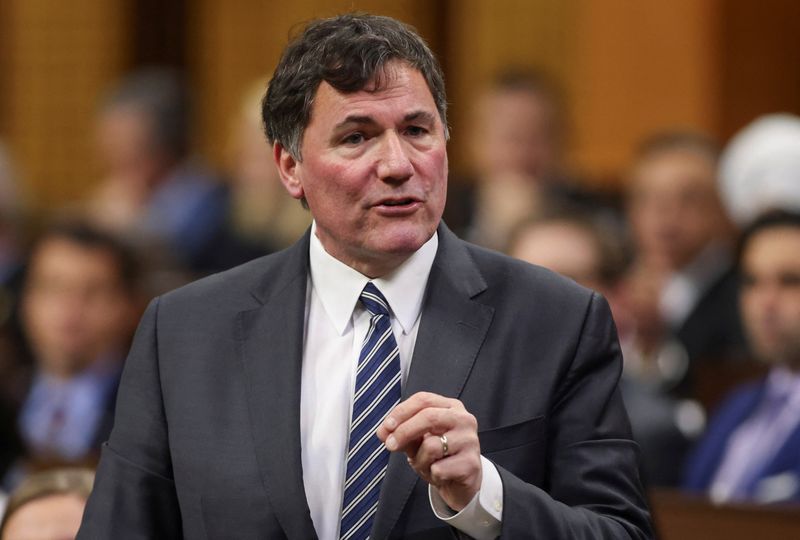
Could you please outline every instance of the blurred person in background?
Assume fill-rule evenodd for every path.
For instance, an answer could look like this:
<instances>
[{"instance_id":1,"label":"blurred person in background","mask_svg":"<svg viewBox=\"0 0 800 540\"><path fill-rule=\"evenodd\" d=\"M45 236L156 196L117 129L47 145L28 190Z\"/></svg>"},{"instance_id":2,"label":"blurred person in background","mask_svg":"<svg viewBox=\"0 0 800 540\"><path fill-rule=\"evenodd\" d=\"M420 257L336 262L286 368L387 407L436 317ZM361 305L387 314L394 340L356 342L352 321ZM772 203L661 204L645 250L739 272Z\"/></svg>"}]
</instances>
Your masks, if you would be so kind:
<instances>
[{"instance_id":1,"label":"blurred person in background","mask_svg":"<svg viewBox=\"0 0 800 540\"><path fill-rule=\"evenodd\" d=\"M608 298L615 298L615 288L625 264L624 248L608 227L593 215L565 210L555 210L525 219L515 226L511 235L507 252L512 256L553 270L574 280L584 286L600 292Z\"/></svg>"},{"instance_id":2,"label":"blurred person in background","mask_svg":"<svg viewBox=\"0 0 800 540\"><path fill-rule=\"evenodd\" d=\"M85 505L91 491L95 473L88 469L55 469L30 475L13 493L10 498L0 526L0 540L63 540L74 539L77 534Z\"/></svg>"},{"instance_id":3,"label":"blurred person in background","mask_svg":"<svg viewBox=\"0 0 800 540\"><path fill-rule=\"evenodd\" d=\"M311 213L287 194L281 183L271 150L264 140L263 122L261 116L261 100L268 83L268 78L261 78L251 84L242 97L239 114L235 118L229 145L229 168L231 192L230 220L232 232L256 249L261 249L263 254L290 246L302 235L311 223Z\"/></svg>"},{"instance_id":4,"label":"blurred person in background","mask_svg":"<svg viewBox=\"0 0 800 540\"><path fill-rule=\"evenodd\" d=\"M634 435L642 450L642 476L650 486L675 486L679 483L682 459L702 425L687 417L689 410L699 411L699 406L686 400L679 400L669 394L669 386L664 384L661 377L654 378L641 369L641 353L636 334L636 318L640 315L625 295L628 291L623 278L628 262L627 247L618 232L598 216L584 213L557 211L523 221L512 232L508 252L511 256L551 269L603 294L609 301L618 331L624 360L620 386L630 419Z\"/></svg>"},{"instance_id":5,"label":"blurred person in background","mask_svg":"<svg viewBox=\"0 0 800 540\"><path fill-rule=\"evenodd\" d=\"M685 350L689 364L710 361L727 361L747 357L737 309L736 279L731 251L733 229L722 207L717 189L717 148L711 141L700 135L687 132L667 132L652 136L640 146L631 168L627 207L635 251L635 261L629 277L630 296L640 314L635 320L643 327L637 331L645 354L657 350L673 336ZM663 366L652 364L653 369L676 373L689 372L677 349Z\"/></svg>"},{"instance_id":6,"label":"blurred person in background","mask_svg":"<svg viewBox=\"0 0 800 540\"><path fill-rule=\"evenodd\" d=\"M175 257L178 265L184 265L198 275L220 270L248 260L253 255L248 251L240 253L225 229L228 200L227 189L199 160L191 156L190 124L191 114L188 92L177 73L166 69L150 68L132 73L113 90L103 103L96 124L98 149L106 176L89 204L89 214L97 224L146 246L150 252L160 247L162 258Z\"/></svg>"},{"instance_id":7,"label":"blurred person in background","mask_svg":"<svg viewBox=\"0 0 800 540\"><path fill-rule=\"evenodd\" d=\"M567 202L576 204L587 199L587 195L575 185L564 165L564 150L566 134L566 114L563 97L556 83L544 73L533 70L509 70L497 75L477 101L471 131L471 146L476 168L476 178L450 182L447 206L444 217L446 223L467 239L484 246L500 250L506 247L511 230L520 220L556 205L560 206Z\"/></svg>"},{"instance_id":8,"label":"blurred person in background","mask_svg":"<svg viewBox=\"0 0 800 540\"><path fill-rule=\"evenodd\" d=\"M21 298L21 320L33 357L33 365L27 392L20 406L17 422L19 433L26 447L17 466L7 474L6 485L12 485L26 469L35 469L61 463L92 463L96 460L101 442L106 439L111 428L116 391L123 362L141 306L136 293L138 268L131 252L111 236L80 223L64 223L53 226L41 236L31 251Z\"/></svg>"},{"instance_id":9,"label":"blurred person in background","mask_svg":"<svg viewBox=\"0 0 800 540\"><path fill-rule=\"evenodd\" d=\"M687 464L683 486L690 491L707 493L715 502L748 501L767 503L789 501L800 502L800 213L774 210L756 219L742 234L739 259L741 274L740 301L742 317L751 347L756 356L770 367L768 375L761 380L738 387L717 410L706 433Z\"/></svg>"}]
</instances>

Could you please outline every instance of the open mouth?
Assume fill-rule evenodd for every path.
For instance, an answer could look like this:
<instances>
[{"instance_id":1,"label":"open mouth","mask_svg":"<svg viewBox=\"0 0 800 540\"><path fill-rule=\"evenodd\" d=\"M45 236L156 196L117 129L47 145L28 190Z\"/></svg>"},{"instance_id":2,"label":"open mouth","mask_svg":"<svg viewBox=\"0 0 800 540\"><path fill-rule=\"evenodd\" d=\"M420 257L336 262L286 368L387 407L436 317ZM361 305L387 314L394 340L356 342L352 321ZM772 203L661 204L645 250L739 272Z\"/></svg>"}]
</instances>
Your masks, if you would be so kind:
<instances>
[{"instance_id":1,"label":"open mouth","mask_svg":"<svg viewBox=\"0 0 800 540\"><path fill-rule=\"evenodd\" d=\"M402 199L386 201L383 202L382 205L389 206L400 206L412 204L414 201L415 203L414 199L408 198L406 199Z\"/></svg>"}]
</instances>

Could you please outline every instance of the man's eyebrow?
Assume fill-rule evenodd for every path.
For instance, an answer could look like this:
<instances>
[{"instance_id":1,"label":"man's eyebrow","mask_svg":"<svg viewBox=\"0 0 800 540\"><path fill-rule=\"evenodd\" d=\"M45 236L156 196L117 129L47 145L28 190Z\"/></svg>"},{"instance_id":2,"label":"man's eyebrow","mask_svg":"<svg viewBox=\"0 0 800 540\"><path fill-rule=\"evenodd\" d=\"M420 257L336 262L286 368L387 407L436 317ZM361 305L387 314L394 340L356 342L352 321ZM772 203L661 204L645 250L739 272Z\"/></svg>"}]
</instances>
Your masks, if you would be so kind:
<instances>
[{"instance_id":1,"label":"man's eyebrow","mask_svg":"<svg viewBox=\"0 0 800 540\"><path fill-rule=\"evenodd\" d=\"M339 130L347 126L354 125L373 125L377 124L376 120L372 117L367 115L349 115L334 127L335 130ZM435 123L435 115L426 110L418 110L406 114L403 118L404 123L410 122L421 121L429 123Z\"/></svg>"},{"instance_id":2,"label":"man's eyebrow","mask_svg":"<svg viewBox=\"0 0 800 540\"><path fill-rule=\"evenodd\" d=\"M435 116L431 113L429 111L419 110L410 113L404 116L404 121L407 122L421 121L431 123L435 123Z\"/></svg>"},{"instance_id":3,"label":"man's eyebrow","mask_svg":"<svg viewBox=\"0 0 800 540\"><path fill-rule=\"evenodd\" d=\"M334 129L338 130L344 127L352 124L359 125L372 125L377 123L372 117L365 115L349 115L342 121L337 124Z\"/></svg>"}]
</instances>

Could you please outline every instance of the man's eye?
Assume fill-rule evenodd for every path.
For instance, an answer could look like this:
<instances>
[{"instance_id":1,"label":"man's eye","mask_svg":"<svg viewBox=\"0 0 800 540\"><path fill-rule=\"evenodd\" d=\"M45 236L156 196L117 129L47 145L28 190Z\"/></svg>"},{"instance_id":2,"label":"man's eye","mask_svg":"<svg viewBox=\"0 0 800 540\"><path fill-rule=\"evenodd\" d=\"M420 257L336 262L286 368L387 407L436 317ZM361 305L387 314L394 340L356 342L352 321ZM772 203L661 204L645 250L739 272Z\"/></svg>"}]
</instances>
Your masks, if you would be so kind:
<instances>
[{"instance_id":1,"label":"man's eye","mask_svg":"<svg viewBox=\"0 0 800 540\"><path fill-rule=\"evenodd\" d=\"M345 144L353 145L355 144L359 144L365 140L364 134L358 132L347 135L342 141Z\"/></svg>"},{"instance_id":2,"label":"man's eye","mask_svg":"<svg viewBox=\"0 0 800 540\"><path fill-rule=\"evenodd\" d=\"M406 128L406 133L411 136L413 137L417 137L425 134L428 131L424 128L419 126L410 126Z\"/></svg>"},{"instance_id":3,"label":"man's eye","mask_svg":"<svg viewBox=\"0 0 800 540\"><path fill-rule=\"evenodd\" d=\"M790 288L795 288L800 287L800 274L796 273L787 273L780 276L780 282L783 287Z\"/></svg>"}]
</instances>

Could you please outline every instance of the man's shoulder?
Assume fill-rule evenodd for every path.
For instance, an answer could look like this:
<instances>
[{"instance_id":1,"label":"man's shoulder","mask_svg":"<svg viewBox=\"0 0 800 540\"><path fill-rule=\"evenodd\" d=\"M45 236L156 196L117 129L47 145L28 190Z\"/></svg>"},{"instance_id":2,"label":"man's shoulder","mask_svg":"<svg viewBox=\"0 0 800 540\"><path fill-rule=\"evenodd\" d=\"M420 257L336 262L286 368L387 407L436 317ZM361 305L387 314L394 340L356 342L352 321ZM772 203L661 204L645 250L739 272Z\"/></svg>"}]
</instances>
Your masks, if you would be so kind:
<instances>
[{"instance_id":1,"label":"man's shoulder","mask_svg":"<svg viewBox=\"0 0 800 540\"><path fill-rule=\"evenodd\" d=\"M556 300L560 302L579 301L584 302L592 295L593 291L564 276L545 268L459 239L462 245L483 276L487 283L488 288L496 290L498 294L503 294L533 298L528 295L535 295L535 298Z\"/></svg>"},{"instance_id":2,"label":"man's shoulder","mask_svg":"<svg viewBox=\"0 0 800 540\"><path fill-rule=\"evenodd\" d=\"M296 245L284 250L255 259L225 271L202 278L164 294L159 301L162 306L179 306L184 309L195 307L209 309L230 308L241 309L255 302L263 303L276 290L304 277L301 247Z\"/></svg>"}]
</instances>

